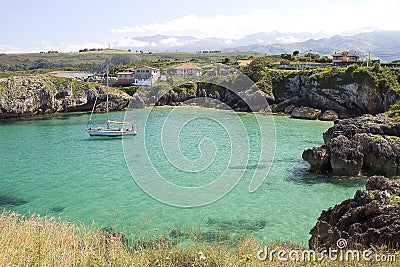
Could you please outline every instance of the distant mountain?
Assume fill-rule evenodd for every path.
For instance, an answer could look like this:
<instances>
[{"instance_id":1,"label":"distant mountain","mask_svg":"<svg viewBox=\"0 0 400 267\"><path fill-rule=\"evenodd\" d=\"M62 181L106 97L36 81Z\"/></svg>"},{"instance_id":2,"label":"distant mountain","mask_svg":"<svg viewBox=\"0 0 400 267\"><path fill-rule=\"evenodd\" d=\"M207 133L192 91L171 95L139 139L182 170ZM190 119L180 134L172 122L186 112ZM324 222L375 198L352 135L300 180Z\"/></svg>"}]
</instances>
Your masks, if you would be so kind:
<instances>
[{"instance_id":1,"label":"distant mountain","mask_svg":"<svg viewBox=\"0 0 400 267\"><path fill-rule=\"evenodd\" d=\"M354 52L364 59L368 58L368 53L371 52L371 58L389 62L396 60L400 60L400 31L375 31L371 32L345 36L335 36L328 38L322 38L324 34L300 33L283 33L279 32L259 33L248 35L242 38L238 39L208 38L198 38L190 36L178 36L158 35L143 37L130 37L120 40L113 44L115 48L147 51L159 52L168 51L197 51L210 50L233 51L250 51L261 52L272 54L291 53L297 49L302 55L311 51L323 55L330 55L335 52L344 51Z\"/></svg>"},{"instance_id":2,"label":"distant mountain","mask_svg":"<svg viewBox=\"0 0 400 267\"><path fill-rule=\"evenodd\" d=\"M313 53L317 53L321 55L330 55L335 52L346 51L356 52L362 59L367 59L370 51L371 58L380 59L385 62L390 62L396 60L400 60L400 31L376 31L374 32L364 33L348 36L341 36L337 35L329 38L311 39L306 41L287 44L279 44L265 45L255 44L243 46L227 48L223 51L251 51L264 52L270 54L291 53L296 50L300 51L300 53L308 53L311 49Z\"/></svg>"},{"instance_id":3,"label":"distant mountain","mask_svg":"<svg viewBox=\"0 0 400 267\"><path fill-rule=\"evenodd\" d=\"M237 39L225 39L216 37L210 38L198 38L190 36L179 36L157 35L141 37L130 37L122 39L112 45L114 48L125 49L149 51L192 51L215 50L223 50L228 49L231 47L239 47L257 44L261 46L271 45L276 43L281 44L305 41L311 38L320 38L321 34L301 33L290 33L271 32L267 33L259 33L245 36L245 37Z\"/></svg>"}]
</instances>

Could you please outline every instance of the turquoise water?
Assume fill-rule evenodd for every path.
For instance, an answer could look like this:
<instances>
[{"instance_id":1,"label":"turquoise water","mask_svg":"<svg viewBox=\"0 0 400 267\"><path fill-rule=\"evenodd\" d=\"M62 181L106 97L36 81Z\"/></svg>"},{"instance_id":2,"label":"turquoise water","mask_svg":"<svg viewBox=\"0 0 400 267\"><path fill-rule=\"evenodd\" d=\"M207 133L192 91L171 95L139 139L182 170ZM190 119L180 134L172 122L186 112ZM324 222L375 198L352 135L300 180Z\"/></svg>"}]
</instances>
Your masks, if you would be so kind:
<instances>
[{"instance_id":1,"label":"turquoise water","mask_svg":"<svg viewBox=\"0 0 400 267\"><path fill-rule=\"evenodd\" d=\"M238 117L229 112L210 109L183 108L168 125L183 125L182 129L177 127L179 138L171 138L175 130L163 123L173 108L156 108L151 111L151 121L147 116L148 110L136 110L134 114L135 121L139 126L139 136L123 138L90 138L84 130L89 114L67 114L32 120L0 121L0 206L26 214L33 213L59 217L88 224L95 223L98 227L116 226L119 230L141 235L163 233L175 237L177 233L184 233L190 229L196 229L210 240L219 233L227 237L236 238L243 234L252 234L264 242L279 240L294 242L305 245L309 237L309 232L322 210L353 196L356 190L364 187L366 180L312 175L306 172L308 165L300 158L304 149L322 144L322 133L331 126L330 122L296 120L285 117L274 117L276 132L276 150L270 171L268 161L258 161L260 151L259 142L262 134L257 130L255 115L239 113L239 120L247 130L246 137L241 126L236 124ZM141 182L146 181L154 170L167 181L185 187L198 187L210 185L215 178L228 173L227 178L234 180L243 176L229 193L210 204L197 207L184 208L161 202L145 193L135 181L133 177ZM269 171L268 176L254 193L249 193L250 180L256 171ZM178 196L162 188L157 191L164 200ZM124 112L112 113L113 119L123 118ZM94 119L100 121L106 116L98 113ZM125 162L124 151L129 154L126 158L130 169ZM167 127L167 134L162 134L162 127ZM145 142L145 149L141 149L141 142ZM248 158L246 162L242 160L243 155ZM243 149L241 153L237 153L237 149Z\"/></svg>"}]
</instances>

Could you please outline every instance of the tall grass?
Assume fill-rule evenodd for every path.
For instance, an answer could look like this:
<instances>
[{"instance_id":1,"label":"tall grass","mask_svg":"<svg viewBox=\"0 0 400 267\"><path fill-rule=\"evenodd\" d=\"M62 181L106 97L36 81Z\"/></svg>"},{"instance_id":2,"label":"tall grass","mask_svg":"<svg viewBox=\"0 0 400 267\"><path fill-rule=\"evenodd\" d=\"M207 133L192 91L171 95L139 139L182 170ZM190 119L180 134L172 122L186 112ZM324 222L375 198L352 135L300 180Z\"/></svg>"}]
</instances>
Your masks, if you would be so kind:
<instances>
[{"instance_id":1,"label":"tall grass","mask_svg":"<svg viewBox=\"0 0 400 267\"><path fill-rule=\"evenodd\" d=\"M315 261L311 260L300 262L269 260L262 261L257 258L257 253L263 246L253 238L246 238L235 245L218 242L210 243L203 242L194 235L188 237L188 241L184 243L173 243L170 238L162 237L151 243L133 241L129 246L122 235L57 219L33 215L26 217L13 212L3 210L0 216L0 266L343 266L343 264L325 259L321 261ZM288 252L292 249L300 249L289 245L276 244L268 244L271 249L281 249ZM346 266L371 266L371 263L362 262L351 262ZM375 266L393 266L393 263L384 263L380 262Z\"/></svg>"}]
</instances>

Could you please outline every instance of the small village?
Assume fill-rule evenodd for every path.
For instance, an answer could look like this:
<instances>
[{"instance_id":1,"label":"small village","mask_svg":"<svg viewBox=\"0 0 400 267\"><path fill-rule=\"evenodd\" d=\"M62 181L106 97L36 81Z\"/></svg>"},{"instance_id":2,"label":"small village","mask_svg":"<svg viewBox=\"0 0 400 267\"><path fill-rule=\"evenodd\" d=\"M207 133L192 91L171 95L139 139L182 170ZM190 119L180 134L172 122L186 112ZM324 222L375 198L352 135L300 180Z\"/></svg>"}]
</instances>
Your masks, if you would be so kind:
<instances>
[{"instance_id":1,"label":"small village","mask_svg":"<svg viewBox=\"0 0 400 267\"><path fill-rule=\"evenodd\" d=\"M129 67L115 73L109 77L109 82L110 86L152 86L158 82L166 82L176 78L184 78L189 79L193 78L223 76L229 75L241 70L251 64L254 59L241 59L235 61L233 67L219 63L220 64L213 64L212 67L202 68L191 62L187 62L165 70L145 65L138 67ZM333 66L342 67L346 67L351 64L356 64L361 65L360 57L354 53L344 51L332 54L332 58L330 63L316 63L311 61L311 55L309 62L303 62L274 64L270 67L277 69L292 69L294 70L305 69L324 68ZM80 71L53 71L48 73L56 76L82 80L89 82L102 82L102 77L92 73Z\"/></svg>"}]
</instances>

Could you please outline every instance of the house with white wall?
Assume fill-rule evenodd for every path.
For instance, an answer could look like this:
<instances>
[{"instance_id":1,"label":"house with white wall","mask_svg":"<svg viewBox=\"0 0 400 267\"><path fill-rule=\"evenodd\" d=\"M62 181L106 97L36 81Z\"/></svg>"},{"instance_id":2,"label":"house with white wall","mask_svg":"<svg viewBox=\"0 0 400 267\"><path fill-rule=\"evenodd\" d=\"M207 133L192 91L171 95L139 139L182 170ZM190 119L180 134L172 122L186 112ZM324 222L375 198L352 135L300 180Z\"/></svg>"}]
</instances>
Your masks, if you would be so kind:
<instances>
[{"instance_id":1,"label":"house with white wall","mask_svg":"<svg viewBox=\"0 0 400 267\"><path fill-rule=\"evenodd\" d=\"M189 62L188 62L173 68L174 75L177 77L184 77L182 78L191 77L198 77L202 75L202 69L194 64Z\"/></svg>"},{"instance_id":2,"label":"house with white wall","mask_svg":"<svg viewBox=\"0 0 400 267\"><path fill-rule=\"evenodd\" d=\"M154 85L160 77L160 69L155 68L146 66L141 66L143 67L135 68L134 71L134 80L133 84L136 85L143 85L150 86Z\"/></svg>"}]
</instances>

